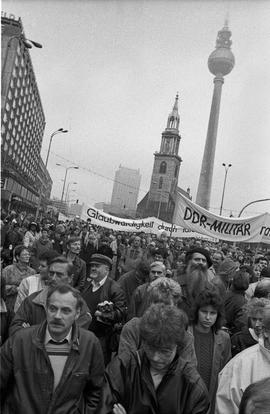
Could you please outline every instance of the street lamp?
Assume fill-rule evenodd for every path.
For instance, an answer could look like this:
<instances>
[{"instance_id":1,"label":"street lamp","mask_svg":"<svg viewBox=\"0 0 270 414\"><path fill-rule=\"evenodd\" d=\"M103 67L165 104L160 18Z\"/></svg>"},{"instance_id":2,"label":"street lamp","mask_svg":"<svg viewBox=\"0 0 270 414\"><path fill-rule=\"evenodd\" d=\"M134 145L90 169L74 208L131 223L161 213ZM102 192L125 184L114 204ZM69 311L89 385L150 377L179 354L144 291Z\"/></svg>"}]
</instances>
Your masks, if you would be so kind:
<instances>
[{"instance_id":1,"label":"street lamp","mask_svg":"<svg viewBox=\"0 0 270 414\"><path fill-rule=\"evenodd\" d=\"M222 214L223 205L225 189L227 177L227 175L229 168L233 165L231 164L226 165L225 163L222 163L222 165L225 169L225 173L223 189L221 202L220 211L220 217Z\"/></svg>"},{"instance_id":2,"label":"street lamp","mask_svg":"<svg viewBox=\"0 0 270 414\"><path fill-rule=\"evenodd\" d=\"M247 207L251 205L259 202L270 201L270 198L264 198L266 199L261 199L250 202L243 207L240 212L238 216L239 217L240 217L242 213Z\"/></svg>"},{"instance_id":3,"label":"street lamp","mask_svg":"<svg viewBox=\"0 0 270 414\"><path fill-rule=\"evenodd\" d=\"M30 39L25 38L23 34L19 34L10 37L7 43L7 46L4 61L2 69L2 85L4 85L3 79L4 79L9 52L10 47L13 40L16 39L20 42L22 42L25 47L29 49L33 48L32 47L32 45L37 48L42 48L42 45L39 43ZM4 91L2 89L2 95L5 95ZM4 107L4 105L1 106Z\"/></svg>"},{"instance_id":4,"label":"street lamp","mask_svg":"<svg viewBox=\"0 0 270 414\"><path fill-rule=\"evenodd\" d=\"M60 133L66 133L69 131L62 128L59 128L59 129L53 132L50 137L50 141L48 149L46 158L45 167L47 168L49 156L50 153L52 140L54 136Z\"/></svg>"},{"instance_id":5,"label":"street lamp","mask_svg":"<svg viewBox=\"0 0 270 414\"><path fill-rule=\"evenodd\" d=\"M79 167L77 166L72 166L66 167L63 165L58 163L55 165L60 166L65 168L65 173L63 186L61 198L61 207L63 201L65 188L67 175L68 170L73 169L79 169Z\"/></svg>"},{"instance_id":6,"label":"street lamp","mask_svg":"<svg viewBox=\"0 0 270 414\"><path fill-rule=\"evenodd\" d=\"M67 202L69 194L69 189L70 185L74 185L78 183L76 182L69 182L67 186L66 194L65 199L66 203Z\"/></svg>"}]
</instances>

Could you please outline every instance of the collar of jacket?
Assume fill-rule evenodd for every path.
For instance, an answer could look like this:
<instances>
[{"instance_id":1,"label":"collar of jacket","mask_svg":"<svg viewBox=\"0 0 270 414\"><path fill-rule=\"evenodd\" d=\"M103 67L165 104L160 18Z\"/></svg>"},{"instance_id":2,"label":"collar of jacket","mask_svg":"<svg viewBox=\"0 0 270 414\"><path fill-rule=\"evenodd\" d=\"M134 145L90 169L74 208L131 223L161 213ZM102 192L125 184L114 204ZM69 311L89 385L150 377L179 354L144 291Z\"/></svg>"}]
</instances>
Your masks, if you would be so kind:
<instances>
[{"instance_id":1,"label":"collar of jacket","mask_svg":"<svg viewBox=\"0 0 270 414\"><path fill-rule=\"evenodd\" d=\"M33 304L34 303L41 306L46 310L46 304L47 298L49 287L47 286L42 290L41 290L33 300Z\"/></svg>"},{"instance_id":2,"label":"collar of jacket","mask_svg":"<svg viewBox=\"0 0 270 414\"><path fill-rule=\"evenodd\" d=\"M46 319L43 323L38 326L32 338L33 343L39 348L44 348L44 342L47 324L47 323ZM74 323L72 329L71 345L71 349L72 349L79 352L79 337L78 328L76 324L77 323Z\"/></svg>"},{"instance_id":3,"label":"collar of jacket","mask_svg":"<svg viewBox=\"0 0 270 414\"><path fill-rule=\"evenodd\" d=\"M214 342L217 344L223 344L224 340L222 336L223 335L218 335L213 329L212 332L214 335ZM188 332L190 332L194 337L194 325L189 325L188 328Z\"/></svg>"}]
</instances>

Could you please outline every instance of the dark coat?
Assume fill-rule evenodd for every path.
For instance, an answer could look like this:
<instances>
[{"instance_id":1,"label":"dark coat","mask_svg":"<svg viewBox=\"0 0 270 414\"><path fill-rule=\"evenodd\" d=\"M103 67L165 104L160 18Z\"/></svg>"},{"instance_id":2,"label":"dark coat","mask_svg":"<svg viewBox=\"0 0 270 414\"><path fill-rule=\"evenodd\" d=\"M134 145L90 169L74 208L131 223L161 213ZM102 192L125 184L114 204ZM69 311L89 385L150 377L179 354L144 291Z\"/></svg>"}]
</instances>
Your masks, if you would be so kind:
<instances>
[{"instance_id":1,"label":"dark coat","mask_svg":"<svg viewBox=\"0 0 270 414\"><path fill-rule=\"evenodd\" d=\"M26 298L22 303L16 313L10 327L9 334L12 335L17 331L22 328L24 323L30 324L30 326L39 324L43 322L46 318L46 303L48 288L46 287L41 291L35 292ZM78 325L83 328L88 329L92 319L90 312L85 302L83 301L81 312L79 317L77 321Z\"/></svg>"},{"instance_id":2,"label":"dark coat","mask_svg":"<svg viewBox=\"0 0 270 414\"><path fill-rule=\"evenodd\" d=\"M171 364L168 371L164 376L158 388L155 391L149 368L149 363L142 349L135 354L131 353L116 357L108 366L106 371L106 383L103 391L101 407L99 414L105 414L112 413L112 408L114 403L118 403L122 404L128 414L206 414L209 407L208 393L202 379L193 365L177 356Z\"/></svg>"},{"instance_id":3,"label":"dark coat","mask_svg":"<svg viewBox=\"0 0 270 414\"><path fill-rule=\"evenodd\" d=\"M126 298L124 292L117 282L109 277L108 276L103 286L99 289L101 289L100 303L106 300L113 302L114 306L114 310L113 314L112 323L116 323L121 322L125 319L126 311ZM82 293L82 297L86 299L87 291L92 288L91 283L87 285ZM88 306L87 302L86 303Z\"/></svg>"},{"instance_id":4,"label":"dark coat","mask_svg":"<svg viewBox=\"0 0 270 414\"><path fill-rule=\"evenodd\" d=\"M246 321L243 309L243 305L247 302L244 296L244 292L233 291L229 291L226 295L225 300L225 309L226 325L232 335L242 330L246 324Z\"/></svg>"},{"instance_id":5,"label":"dark coat","mask_svg":"<svg viewBox=\"0 0 270 414\"><path fill-rule=\"evenodd\" d=\"M85 285L86 277L86 264L84 260L77 256L76 255L73 261L74 272L73 279L73 287L77 289L81 292L83 291Z\"/></svg>"},{"instance_id":6,"label":"dark coat","mask_svg":"<svg viewBox=\"0 0 270 414\"><path fill-rule=\"evenodd\" d=\"M5 406L2 414L76 414L81 413L90 414L95 413L99 402L103 378L104 366L101 348L97 339L92 333L74 326L73 331L71 350L66 362L60 382L54 391L54 374L44 346L44 339L46 327L46 322L40 325L21 330L15 335L7 340L1 350L1 397L6 396L6 401L2 397L2 402Z\"/></svg>"},{"instance_id":7,"label":"dark coat","mask_svg":"<svg viewBox=\"0 0 270 414\"><path fill-rule=\"evenodd\" d=\"M126 315L126 300L125 295L119 284L109 277L107 277L106 281L100 288L100 303L106 301L104 300L111 301L114 305L114 309L111 315L109 324L102 324L99 322L97 327L95 318L94 320L94 329L93 325L89 327L98 337L100 341L102 347L105 365L110 361L112 351L116 351L118 347L118 338L119 340L118 327L125 321ZM82 296L85 300L91 310L91 305L87 302L88 298L88 290L93 288L90 282L87 286L82 294ZM92 310L94 314L95 310ZM98 333L96 329L96 328L98 328ZM95 317L93 314L93 319Z\"/></svg>"},{"instance_id":8,"label":"dark coat","mask_svg":"<svg viewBox=\"0 0 270 414\"><path fill-rule=\"evenodd\" d=\"M231 341L232 355L233 357L247 348L257 344L258 342L252 336L248 328L245 328L242 332L238 332L231 337Z\"/></svg>"}]
</instances>

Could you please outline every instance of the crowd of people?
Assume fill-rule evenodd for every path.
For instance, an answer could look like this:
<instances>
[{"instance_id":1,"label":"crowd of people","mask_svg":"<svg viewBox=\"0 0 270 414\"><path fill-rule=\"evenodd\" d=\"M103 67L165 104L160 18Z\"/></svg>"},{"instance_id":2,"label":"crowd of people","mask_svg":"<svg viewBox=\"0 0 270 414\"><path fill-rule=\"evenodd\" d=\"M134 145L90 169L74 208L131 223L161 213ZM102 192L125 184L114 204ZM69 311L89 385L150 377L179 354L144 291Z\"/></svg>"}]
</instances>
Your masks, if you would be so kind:
<instances>
[{"instance_id":1,"label":"crowd of people","mask_svg":"<svg viewBox=\"0 0 270 414\"><path fill-rule=\"evenodd\" d=\"M156 234L118 232L76 219L64 222L24 220L15 214L1 218L1 349L1 412L22 414L93 414L270 414L270 249L264 246L237 245L221 241L217 243L203 239L178 239L170 237L165 231Z\"/></svg>"}]
</instances>

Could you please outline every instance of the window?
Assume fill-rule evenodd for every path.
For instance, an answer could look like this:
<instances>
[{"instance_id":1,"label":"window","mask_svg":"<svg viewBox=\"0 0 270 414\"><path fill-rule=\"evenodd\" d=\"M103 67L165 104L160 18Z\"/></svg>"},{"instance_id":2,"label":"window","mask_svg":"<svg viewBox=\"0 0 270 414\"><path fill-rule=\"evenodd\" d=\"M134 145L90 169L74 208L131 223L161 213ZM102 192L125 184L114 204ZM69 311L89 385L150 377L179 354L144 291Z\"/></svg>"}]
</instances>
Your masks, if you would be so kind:
<instances>
[{"instance_id":1,"label":"window","mask_svg":"<svg viewBox=\"0 0 270 414\"><path fill-rule=\"evenodd\" d=\"M159 172L161 174L166 174L167 166L166 162L164 160L162 163L161 161Z\"/></svg>"},{"instance_id":2,"label":"window","mask_svg":"<svg viewBox=\"0 0 270 414\"><path fill-rule=\"evenodd\" d=\"M177 177L178 171L178 166L175 167L175 172L174 177Z\"/></svg>"},{"instance_id":3,"label":"window","mask_svg":"<svg viewBox=\"0 0 270 414\"><path fill-rule=\"evenodd\" d=\"M159 182L159 187L157 188L162 189L163 183L163 177L160 177Z\"/></svg>"}]
</instances>

